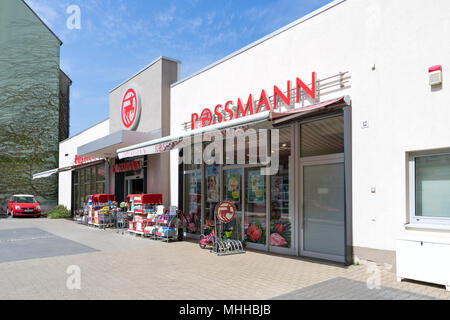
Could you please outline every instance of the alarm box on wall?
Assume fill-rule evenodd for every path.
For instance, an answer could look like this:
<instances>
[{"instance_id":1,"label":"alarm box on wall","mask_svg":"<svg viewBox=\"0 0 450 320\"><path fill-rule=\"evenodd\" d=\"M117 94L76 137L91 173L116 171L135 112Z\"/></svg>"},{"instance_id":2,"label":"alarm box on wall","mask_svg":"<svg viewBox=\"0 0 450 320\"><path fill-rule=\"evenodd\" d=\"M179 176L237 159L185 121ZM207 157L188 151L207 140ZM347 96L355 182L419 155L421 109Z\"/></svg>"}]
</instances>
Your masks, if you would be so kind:
<instances>
[{"instance_id":1,"label":"alarm box on wall","mask_svg":"<svg viewBox=\"0 0 450 320\"><path fill-rule=\"evenodd\" d=\"M441 85L442 83L442 67L441 65L437 65L429 68L429 82L430 86Z\"/></svg>"}]
</instances>

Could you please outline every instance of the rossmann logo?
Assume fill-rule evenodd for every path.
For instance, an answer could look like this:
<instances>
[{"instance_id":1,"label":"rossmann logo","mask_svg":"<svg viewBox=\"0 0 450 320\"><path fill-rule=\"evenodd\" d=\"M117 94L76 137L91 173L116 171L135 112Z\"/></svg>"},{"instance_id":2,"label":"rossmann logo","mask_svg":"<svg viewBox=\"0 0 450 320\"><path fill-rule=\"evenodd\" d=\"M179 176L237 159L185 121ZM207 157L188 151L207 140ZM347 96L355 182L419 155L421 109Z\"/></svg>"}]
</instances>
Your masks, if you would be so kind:
<instances>
[{"instance_id":1,"label":"rossmann logo","mask_svg":"<svg viewBox=\"0 0 450 320\"><path fill-rule=\"evenodd\" d=\"M254 100L253 95L249 94L246 104L241 98L237 98L236 106L231 99L223 104L216 105L214 109L206 108L200 114L194 113L191 114L191 130L239 118L265 111L277 110L279 102L289 106L309 98L315 101L316 97L316 73L313 71L312 76L311 89L300 78L296 78L294 91L292 88L291 81L287 80L287 86L286 94L276 85L273 86L273 98L271 103L266 91L262 89L258 100ZM294 98L293 93L295 96L295 101Z\"/></svg>"}]
</instances>

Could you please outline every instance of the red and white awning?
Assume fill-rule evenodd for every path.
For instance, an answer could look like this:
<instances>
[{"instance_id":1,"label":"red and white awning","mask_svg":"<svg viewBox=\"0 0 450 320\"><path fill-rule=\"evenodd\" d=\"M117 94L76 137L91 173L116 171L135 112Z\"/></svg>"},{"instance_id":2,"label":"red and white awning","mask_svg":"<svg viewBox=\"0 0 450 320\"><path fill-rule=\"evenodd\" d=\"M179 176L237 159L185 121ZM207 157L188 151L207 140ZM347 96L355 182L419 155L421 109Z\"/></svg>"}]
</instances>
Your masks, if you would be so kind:
<instances>
[{"instance_id":1,"label":"red and white awning","mask_svg":"<svg viewBox=\"0 0 450 320\"><path fill-rule=\"evenodd\" d=\"M80 164L65 167L52 169L47 171L41 172L33 175L33 180L48 177L56 173L68 171L73 170L80 169L94 165L104 163L106 159L98 159L100 160L96 160Z\"/></svg>"},{"instance_id":2,"label":"red and white awning","mask_svg":"<svg viewBox=\"0 0 450 320\"><path fill-rule=\"evenodd\" d=\"M272 112L271 118L273 125L276 125L290 121L294 121L307 116L324 111L328 112L335 108L337 109L350 104L350 100L348 96L338 98L321 102L316 104L305 107L299 108L286 112Z\"/></svg>"}]
</instances>

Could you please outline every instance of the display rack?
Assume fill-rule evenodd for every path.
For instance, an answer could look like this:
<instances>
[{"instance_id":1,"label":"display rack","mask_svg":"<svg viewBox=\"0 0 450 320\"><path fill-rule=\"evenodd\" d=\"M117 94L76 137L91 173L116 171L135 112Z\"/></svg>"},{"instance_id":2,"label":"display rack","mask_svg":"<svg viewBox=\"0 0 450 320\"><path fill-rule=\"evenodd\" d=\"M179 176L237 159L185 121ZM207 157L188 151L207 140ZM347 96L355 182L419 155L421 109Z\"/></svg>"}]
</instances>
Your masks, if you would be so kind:
<instances>
[{"instance_id":1,"label":"display rack","mask_svg":"<svg viewBox=\"0 0 450 320\"><path fill-rule=\"evenodd\" d=\"M113 201L109 201L107 206L105 206L99 210L98 215L98 226L102 228L107 228L116 226L115 225L115 221L117 217L117 211L118 211L116 203Z\"/></svg>"},{"instance_id":2,"label":"display rack","mask_svg":"<svg viewBox=\"0 0 450 320\"><path fill-rule=\"evenodd\" d=\"M128 229L128 225L127 204L126 202L122 202L117 208L115 220L115 227L117 231L118 234L121 230L123 235L124 234L124 230Z\"/></svg>"},{"instance_id":3,"label":"display rack","mask_svg":"<svg viewBox=\"0 0 450 320\"><path fill-rule=\"evenodd\" d=\"M184 228L184 220L181 211L177 210L177 207L171 206L166 212L165 214L161 215L157 223L157 229L155 233L156 239L168 242L171 240L182 240L183 236Z\"/></svg>"},{"instance_id":4,"label":"display rack","mask_svg":"<svg viewBox=\"0 0 450 320\"><path fill-rule=\"evenodd\" d=\"M84 213L84 209L77 209L79 210L75 210L73 220L79 224L81 224L83 219Z\"/></svg>"},{"instance_id":5,"label":"display rack","mask_svg":"<svg viewBox=\"0 0 450 320\"><path fill-rule=\"evenodd\" d=\"M109 206L110 202L114 201L114 195L110 194L98 194L94 195L88 195L88 226L101 227L105 228L112 225L109 223L111 214L109 210L102 209Z\"/></svg>"},{"instance_id":6,"label":"display rack","mask_svg":"<svg viewBox=\"0 0 450 320\"><path fill-rule=\"evenodd\" d=\"M162 205L162 194L137 194L133 195L127 195L129 221L128 222L128 232L137 235L145 235L145 228L147 224L145 221L148 215L154 213L156 210L156 206Z\"/></svg>"},{"instance_id":7,"label":"display rack","mask_svg":"<svg viewBox=\"0 0 450 320\"><path fill-rule=\"evenodd\" d=\"M152 208L155 210L150 210L150 211L147 216L147 219L144 220L144 236L154 239L156 239L156 232L158 229L158 222L160 218L164 213L164 207L163 205L159 205Z\"/></svg>"},{"instance_id":8,"label":"display rack","mask_svg":"<svg viewBox=\"0 0 450 320\"><path fill-rule=\"evenodd\" d=\"M126 209L127 217L128 229L126 230L130 233L134 233L136 229L135 230L134 217L134 196L136 195L128 195L127 198L127 211Z\"/></svg>"}]
</instances>

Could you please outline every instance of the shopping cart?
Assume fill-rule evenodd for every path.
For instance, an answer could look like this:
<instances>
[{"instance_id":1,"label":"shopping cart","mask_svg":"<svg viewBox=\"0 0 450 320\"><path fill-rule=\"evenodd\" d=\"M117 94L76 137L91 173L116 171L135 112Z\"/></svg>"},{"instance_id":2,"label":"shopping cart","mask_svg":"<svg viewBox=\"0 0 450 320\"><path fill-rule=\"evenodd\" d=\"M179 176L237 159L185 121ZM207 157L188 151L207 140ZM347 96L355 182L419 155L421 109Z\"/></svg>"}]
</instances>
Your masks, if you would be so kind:
<instances>
[{"instance_id":1,"label":"shopping cart","mask_svg":"<svg viewBox=\"0 0 450 320\"><path fill-rule=\"evenodd\" d=\"M117 233L123 232L122 233L123 235L126 229L127 231L128 225L128 215L126 211L126 208L118 208L115 217L115 228L117 229Z\"/></svg>"}]
</instances>

